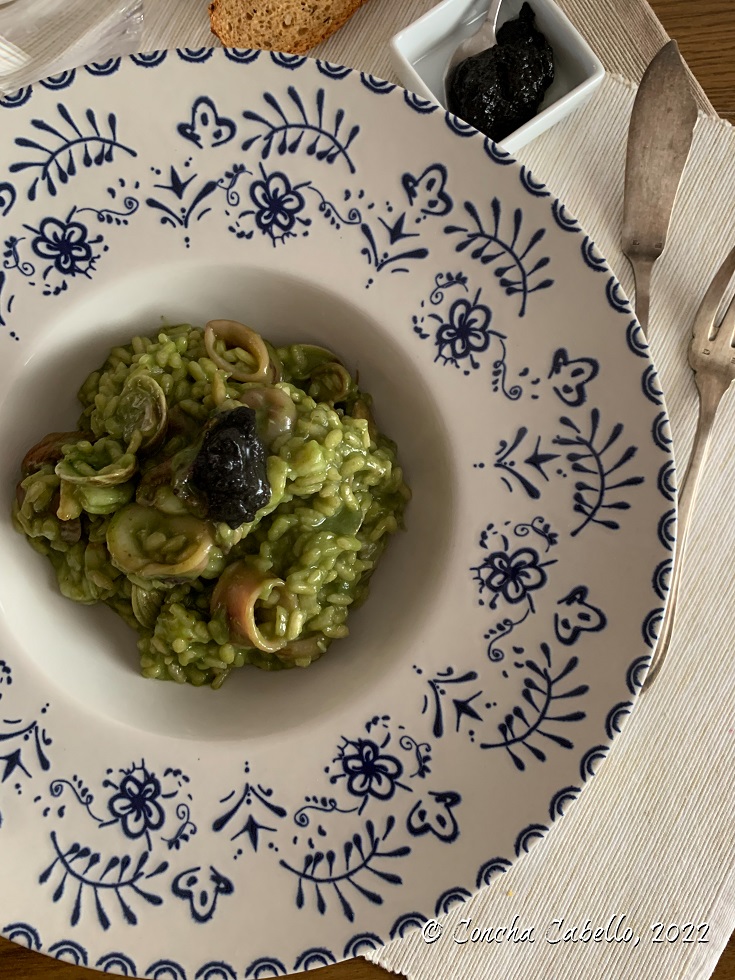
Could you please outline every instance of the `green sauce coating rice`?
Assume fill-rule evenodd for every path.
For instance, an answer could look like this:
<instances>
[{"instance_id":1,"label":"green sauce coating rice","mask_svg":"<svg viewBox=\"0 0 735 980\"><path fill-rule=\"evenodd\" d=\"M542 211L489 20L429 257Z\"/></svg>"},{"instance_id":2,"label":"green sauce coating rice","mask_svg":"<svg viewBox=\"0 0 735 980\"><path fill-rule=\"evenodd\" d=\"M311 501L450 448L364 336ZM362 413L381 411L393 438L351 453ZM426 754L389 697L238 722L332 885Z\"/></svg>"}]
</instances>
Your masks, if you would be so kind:
<instances>
[{"instance_id":1,"label":"green sauce coating rice","mask_svg":"<svg viewBox=\"0 0 735 980\"><path fill-rule=\"evenodd\" d=\"M52 433L26 453L13 507L14 526L53 564L62 594L82 604L105 602L138 631L141 673L146 677L219 688L232 670L248 664L266 670L308 666L324 653L332 641L348 635L347 614L366 599L370 577L391 535L401 528L409 494L393 443L376 430L370 400L331 351L307 344L275 348L249 329L232 321L212 321L204 330L186 324L172 327L112 349L103 366L88 377L78 393L83 408L77 432ZM208 519L207 498L191 482L192 465L214 420L244 404L255 413L257 436L267 451L266 473L271 497L250 522L235 527Z\"/></svg>"}]
</instances>

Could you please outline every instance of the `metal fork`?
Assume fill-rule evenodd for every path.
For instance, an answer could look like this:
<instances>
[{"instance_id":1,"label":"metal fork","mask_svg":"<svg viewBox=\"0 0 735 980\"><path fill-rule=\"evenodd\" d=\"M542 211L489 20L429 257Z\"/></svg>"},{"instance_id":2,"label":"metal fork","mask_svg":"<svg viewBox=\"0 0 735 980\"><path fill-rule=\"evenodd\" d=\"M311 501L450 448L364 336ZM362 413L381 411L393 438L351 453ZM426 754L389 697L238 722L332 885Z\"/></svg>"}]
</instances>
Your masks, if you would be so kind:
<instances>
[{"instance_id":1,"label":"metal fork","mask_svg":"<svg viewBox=\"0 0 735 980\"><path fill-rule=\"evenodd\" d=\"M681 568L688 535L689 521L707 454L716 413L722 398L735 379L735 298L729 305L720 322L716 324L717 314L730 281L735 273L735 247L725 259L710 285L696 315L688 355L689 364L695 374L695 382L699 392L699 417L688 466L680 487L677 531L678 541L670 577L668 602L651 665L643 686L644 692L651 687L663 665L672 635L677 603Z\"/></svg>"}]
</instances>

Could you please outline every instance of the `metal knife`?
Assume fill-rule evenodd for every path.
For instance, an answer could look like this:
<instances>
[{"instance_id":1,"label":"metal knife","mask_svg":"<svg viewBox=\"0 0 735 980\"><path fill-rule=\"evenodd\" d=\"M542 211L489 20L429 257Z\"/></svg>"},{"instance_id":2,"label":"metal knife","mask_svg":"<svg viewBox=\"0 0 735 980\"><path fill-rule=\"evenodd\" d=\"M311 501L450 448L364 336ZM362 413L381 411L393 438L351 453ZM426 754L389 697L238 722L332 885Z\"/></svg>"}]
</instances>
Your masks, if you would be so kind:
<instances>
[{"instance_id":1,"label":"metal knife","mask_svg":"<svg viewBox=\"0 0 735 980\"><path fill-rule=\"evenodd\" d=\"M635 298L636 314L645 334L648 327L651 275L653 266L663 251L676 196L691 145L698 112L691 88L687 71L676 42L672 40L661 49L648 66L640 84L633 106L628 137L625 178L622 249L632 265L635 279Z\"/></svg>"}]
</instances>

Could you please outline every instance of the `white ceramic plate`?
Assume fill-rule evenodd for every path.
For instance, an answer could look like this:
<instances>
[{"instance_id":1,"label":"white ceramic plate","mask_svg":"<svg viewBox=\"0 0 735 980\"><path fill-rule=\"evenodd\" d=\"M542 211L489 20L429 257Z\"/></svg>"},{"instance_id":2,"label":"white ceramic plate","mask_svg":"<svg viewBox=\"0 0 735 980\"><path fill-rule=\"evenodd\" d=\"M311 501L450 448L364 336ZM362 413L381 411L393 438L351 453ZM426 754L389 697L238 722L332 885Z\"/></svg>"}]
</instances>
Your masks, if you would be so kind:
<instances>
[{"instance_id":1,"label":"white ceramic plate","mask_svg":"<svg viewBox=\"0 0 735 980\"><path fill-rule=\"evenodd\" d=\"M137 56L64 74L2 101L0 161L3 493L0 679L0 926L6 936L60 958L105 970L169 980L265 977L332 962L393 938L470 895L540 839L590 778L635 700L662 611L676 519L667 416L640 330L608 266L562 204L500 150L433 104L369 76L293 56L202 50ZM165 322L203 322L212 317L241 318L277 342L310 340L334 348L374 395L379 424L396 439L413 493L405 533L392 543L350 635L309 670L269 674L244 669L218 692L142 680L132 633L107 609L77 606L60 597L47 564L12 529L8 514L22 451L44 433L76 423L76 387L113 344Z\"/></svg>"}]
</instances>

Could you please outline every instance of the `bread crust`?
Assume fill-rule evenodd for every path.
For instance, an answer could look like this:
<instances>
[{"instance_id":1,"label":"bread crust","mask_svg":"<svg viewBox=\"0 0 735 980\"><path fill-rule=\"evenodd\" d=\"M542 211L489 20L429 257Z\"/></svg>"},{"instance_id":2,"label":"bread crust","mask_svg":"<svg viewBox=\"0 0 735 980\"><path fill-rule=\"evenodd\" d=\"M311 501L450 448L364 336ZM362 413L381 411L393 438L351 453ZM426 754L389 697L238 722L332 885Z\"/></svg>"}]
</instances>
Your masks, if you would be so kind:
<instances>
[{"instance_id":1,"label":"bread crust","mask_svg":"<svg viewBox=\"0 0 735 980\"><path fill-rule=\"evenodd\" d=\"M367 0L211 0L209 7L211 30L225 46L283 51L288 53L303 54L335 33Z\"/></svg>"}]
</instances>

